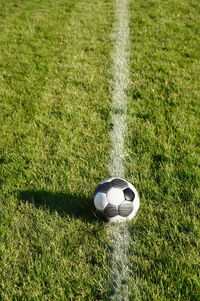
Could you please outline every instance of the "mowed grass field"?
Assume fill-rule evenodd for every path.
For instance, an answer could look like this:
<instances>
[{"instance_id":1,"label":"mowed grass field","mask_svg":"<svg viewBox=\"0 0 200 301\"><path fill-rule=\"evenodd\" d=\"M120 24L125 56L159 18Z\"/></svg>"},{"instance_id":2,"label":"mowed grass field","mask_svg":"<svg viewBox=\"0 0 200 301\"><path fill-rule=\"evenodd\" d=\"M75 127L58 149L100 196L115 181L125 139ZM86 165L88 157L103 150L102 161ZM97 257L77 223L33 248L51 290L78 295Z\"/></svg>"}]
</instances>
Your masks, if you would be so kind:
<instances>
[{"instance_id":1,"label":"mowed grass field","mask_svg":"<svg viewBox=\"0 0 200 301\"><path fill-rule=\"evenodd\" d=\"M115 5L114 0L21 0L15 1L1 0L0 5L0 182L1 190L0 213L0 299L5 300L109 300L112 281L110 267L112 253L107 230L109 226L96 220L91 210L94 187L102 180L110 176L109 171L111 122L112 80L112 54L114 47L112 39ZM125 140L126 159L124 163L127 179L135 185L140 195L141 207L136 219L128 223L131 239L129 246L129 263L131 272L129 282L129 300L200 300L200 104L200 71L199 52L200 4L198 0L136 1L130 0L130 80L128 92L127 133Z\"/></svg>"}]
</instances>

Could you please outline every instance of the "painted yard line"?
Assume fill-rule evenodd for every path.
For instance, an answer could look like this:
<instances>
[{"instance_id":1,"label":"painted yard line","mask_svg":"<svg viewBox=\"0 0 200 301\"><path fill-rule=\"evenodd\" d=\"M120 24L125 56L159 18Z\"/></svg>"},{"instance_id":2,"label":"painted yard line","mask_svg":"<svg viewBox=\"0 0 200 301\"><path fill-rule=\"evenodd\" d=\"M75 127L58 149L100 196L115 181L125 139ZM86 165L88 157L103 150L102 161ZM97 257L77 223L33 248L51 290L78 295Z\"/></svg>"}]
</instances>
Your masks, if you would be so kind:
<instances>
[{"instance_id":1,"label":"painted yard line","mask_svg":"<svg viewBox=\"0 0 200 301\"><path fill-rule=\"evenodd\" d=\"M124 162L124 139L126 132L126 122L127 100L126 91L128 87L129 77L129 69L128 65L129 61L129 23L128 4L128 0L116 0L115 15L115 21L113 33L113 39L115 47L113 55L113 83L112 106L112 117L113 129L111 135L111 146L110 175L113 177L124 177L125 174L123 160ZM128 281L129 277L128 262L128 247L130 238L126 223L120 223L109 226L108 234L111 240L112 255L111 278L112 276L111 293L111 300L128 300Z\"/></svg>"},{"instance_id":2,"label":"painted yard line","mask_svg":"<svg viewBox=\"0 0 200 301\"><path fill-rule=\"evenodd\" d=\"M129 69L128 65L129 57L129 23L128 4L128 0L116 0L116 20L114 26L113 34L113 38L115 45L115 50L113 54L113 83L112 106L112 117L113 129L111 138L112 146L111 153L110 170L110 174L113 176L124 177L124 168L123 164L124 156L124 138L126 131L126 122L127 100L126 91L128 86L129 76Z\"/></svg>"}]
</instances>

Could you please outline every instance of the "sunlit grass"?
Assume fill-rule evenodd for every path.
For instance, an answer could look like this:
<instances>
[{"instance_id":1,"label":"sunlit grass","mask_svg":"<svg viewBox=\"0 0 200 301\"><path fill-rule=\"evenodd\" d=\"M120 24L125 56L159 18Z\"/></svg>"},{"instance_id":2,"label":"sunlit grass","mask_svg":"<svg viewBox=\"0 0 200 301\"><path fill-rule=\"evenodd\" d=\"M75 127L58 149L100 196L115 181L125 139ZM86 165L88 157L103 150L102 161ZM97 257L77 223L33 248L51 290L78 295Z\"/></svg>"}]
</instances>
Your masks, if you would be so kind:
<instances>
[{"instance_id":1,"label":"sunlit grass","mask_svg":"<svg viewBox=\"0 0 200 301\"><path fill-rule=\"evenodd\" d=\"M64 0L40 0L9 1L3 0L0 4L0 178L1 192L0 217L0 295L3 300L21 299L42 300L108 300L110 290L110 248L105 225L98 223L91 211L91 202L94 188L99 181L107 177L110 152L110 132L112 127L110 116L112 69L111 55L113 48L111 37L114 12L114 1ZM131 239L129 254L130 275L129 288L130 300L199 300L199 276L200 264L199 248L200 228L199 215L200 169L200 147L199 68L199 1L137 1L130 0L131 32L130 69L130 86L128 92L128 105L125 171L127 179L135 184L141 199L141 206L136 220L129 223Z\"/></svg>"}]
</instances>

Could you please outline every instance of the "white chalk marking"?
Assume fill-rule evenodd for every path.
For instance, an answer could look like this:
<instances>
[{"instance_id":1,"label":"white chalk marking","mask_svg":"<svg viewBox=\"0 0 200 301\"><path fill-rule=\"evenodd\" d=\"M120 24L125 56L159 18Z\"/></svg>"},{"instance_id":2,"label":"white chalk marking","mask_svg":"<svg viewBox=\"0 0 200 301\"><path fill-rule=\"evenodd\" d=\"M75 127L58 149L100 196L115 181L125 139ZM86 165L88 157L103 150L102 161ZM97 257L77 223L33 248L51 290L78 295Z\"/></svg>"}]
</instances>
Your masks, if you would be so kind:
<instances>
[{"instance_id":1,"label":"white chalk marking","mask_svg":"<svg viewBox=\"0 0 200 301\"><path fill-rule=\"evenodd\" d=\"M112 121L113 127L111 140L112 140L111 160L110 165L110 172L112 176L124 177L124 169L123 165L124 155L124 138L126 131L126 122L127 100L126 91L128 87L129 75L128 60L129 62L129 22L128 5L127 0L116 0L116 12L115 14L116 18L114 26L113 34L113 38L115 45L115 49L113 55L113 83L112 106Z\"/></svg>"},{"instance_id":2,"label":"white chalk marking","mask_svg":"<svg viewBox=\"0 0 200 301\"><path fill-rule=\"evenodd\" d=\"M111 135L111 146L110 175L113 177L124 177L124 163L123 165L124 157L124 140L126 132L126 122L127 100L126 92L128 87L129 77L129 70L128 66L129 62L129 23L128 0L116 0L115 13L115 20L113 34L113 39L115 47L113 55L113 83L112 106L112 123L113 127ZM128 282L129 278L128 257L128 249L130 238L126 223L115 224L110 226L108 235L110 236L111 242L111 254L112 258L111 275L112 279L111 290L111 300L128 300Z\"/></svg>"}]
</instances>

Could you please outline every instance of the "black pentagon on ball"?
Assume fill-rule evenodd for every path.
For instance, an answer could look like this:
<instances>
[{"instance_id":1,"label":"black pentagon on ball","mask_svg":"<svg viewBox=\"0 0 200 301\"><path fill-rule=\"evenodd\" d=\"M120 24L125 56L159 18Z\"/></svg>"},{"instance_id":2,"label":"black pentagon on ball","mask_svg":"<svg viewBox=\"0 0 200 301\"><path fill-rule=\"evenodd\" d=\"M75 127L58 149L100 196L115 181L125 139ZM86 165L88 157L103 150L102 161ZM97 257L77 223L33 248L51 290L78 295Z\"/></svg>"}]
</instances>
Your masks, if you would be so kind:
<instances>
[{"instance_id":1,"label":"black pentagon on ball","mask_svg":"<svg viewBox=\"0 0 200 301\"><path fill-rule=\"evenodd\" d=\"M124 192L125 200L129 201L133 201L135 197L135 193L129 188L127 188L122 192Z\"/></svg>"},{"instance_id":2,"label":"black pentagon on ball","mask_svg":"<svg viewBox=\"0 0 200 301\"><path fill-rule=\"evenodd\" d=\"M118 178L116 178L112 180L111 183L114 188L118 188L123 189L127 187L128 187L128 183L122 179Z\"/></svg>"},{"instance_id":3,"label":"black pentagon on ball","mask_svg":"<svg viewBox=\"0 0 200 301\"><path fill-rule=\"evenodd\" d=\"M133 210L133 203L128 201L123 202L118 208L118 211L120 216L125 217L129 216Z\"/></svg>"},{"instance_id":4,"label":"black pentagon on ball","mask_svg":"<svg viewBox=\"0 0 200 301\"><path fill-rule=\"evenodd\" d=\"M99 192L106 193L111 187L112 189L112 185L111 182L106 182L102 184L100 184L98 185L95 191L95 195Z\"/></svg>"},{"instance_id":5,"label":"black pentagon on ball","mask_svg":"<svg viewBox=\"0 0 200 301\"><path fill-rule=\"evenodd\" d=\"M114 217L118 215L118 207L111 204L108 204L104 210L105 215L108 217Z\"/></svg>"}]
</instances>

